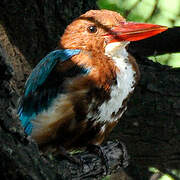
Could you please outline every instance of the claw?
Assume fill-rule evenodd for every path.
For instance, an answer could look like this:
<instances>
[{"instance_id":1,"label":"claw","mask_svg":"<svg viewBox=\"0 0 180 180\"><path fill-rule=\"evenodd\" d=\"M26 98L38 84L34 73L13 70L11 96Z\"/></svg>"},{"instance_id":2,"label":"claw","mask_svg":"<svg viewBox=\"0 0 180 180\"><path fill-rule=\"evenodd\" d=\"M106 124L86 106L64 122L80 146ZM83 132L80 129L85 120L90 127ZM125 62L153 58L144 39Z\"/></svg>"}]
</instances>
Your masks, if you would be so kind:
<instances>
[{"instance_id":1,"label":"claw","mask_svg":"<svg viewBox=\"0 0 180 180\"><path fill-rule=\"evenodd\" d=\"M93 145L88 145L87 150L88 148L88 151L93 153L98 154L98 155L101 159L101 160L105 167L105 174L107 175L108 174L109 166L107 157L105 153L101 147L102 146L95 145L91 144Z\"/></svg>"},{"instance_id":2,"label":"claw","mask_svg":"<svg viewBox=\"0 0 180 180\"><path fill-rule=\"evenodd\" d=\"M59 156L63 157L63 158L68 160L69 161L75 164L82 166L82 160L77 158L73 156L68 152L66 151L64 147L60 146L59 145L58 150L55 154L55 156Z\"/></svg>"},{"instance_id":3,"label":"claw","mask_svg":"<svg viewBox=\"0 0 180 180\"><path fill-rule=\"evenodd\" d=\"M127 151L126 145L121 141L118 142L120 143L118 143L120 147L120 148L122 151L123 157L122 155L121 162L122 167L126 168L129 164L129 160L130 158Z\"/></svg>"}]
</instances>

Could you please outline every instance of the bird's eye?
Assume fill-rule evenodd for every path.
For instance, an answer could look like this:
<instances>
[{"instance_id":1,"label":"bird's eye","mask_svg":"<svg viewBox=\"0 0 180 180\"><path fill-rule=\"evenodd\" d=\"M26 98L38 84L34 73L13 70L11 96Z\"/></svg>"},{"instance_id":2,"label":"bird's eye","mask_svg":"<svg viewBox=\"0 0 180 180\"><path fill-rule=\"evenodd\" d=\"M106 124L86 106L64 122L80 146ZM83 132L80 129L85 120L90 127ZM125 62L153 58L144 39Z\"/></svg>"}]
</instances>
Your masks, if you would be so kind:
<instances>
[{"instance_id":1,"label":"bird's eye","mask_svg":"<svg viewBox=\"0 0 180 180\"><path fill-rule=\"evenodd\" d=\"M92 33L96 33L97 31L97 27L95 26L89 26L87 30L88 30L88 32Z\"/></svg>"}]
</instances>

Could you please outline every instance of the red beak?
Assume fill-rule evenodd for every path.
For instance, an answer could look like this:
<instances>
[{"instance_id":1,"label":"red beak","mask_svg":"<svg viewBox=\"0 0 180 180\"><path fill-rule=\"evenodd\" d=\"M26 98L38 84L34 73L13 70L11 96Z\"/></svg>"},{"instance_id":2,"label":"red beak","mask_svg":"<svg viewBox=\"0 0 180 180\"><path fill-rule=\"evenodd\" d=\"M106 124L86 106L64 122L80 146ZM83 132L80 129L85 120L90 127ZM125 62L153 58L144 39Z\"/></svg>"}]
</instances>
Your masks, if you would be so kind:
<instances>
[{"instance_id":1,"label":"red beak","mask_svg":"<svg viewBox=\"0 0 180 180\"><path fill-rule=\"evenodd\" d=\"M164 26L157 25L144 23L127 22L123 22L118 26L116 26L111 29L109 34L104 35L107 36L108 36L110 41L109 43L123 41L136 41L151 37L152 36L153 36L167 30L168 28Z\"/></svg>"}]
</instances>

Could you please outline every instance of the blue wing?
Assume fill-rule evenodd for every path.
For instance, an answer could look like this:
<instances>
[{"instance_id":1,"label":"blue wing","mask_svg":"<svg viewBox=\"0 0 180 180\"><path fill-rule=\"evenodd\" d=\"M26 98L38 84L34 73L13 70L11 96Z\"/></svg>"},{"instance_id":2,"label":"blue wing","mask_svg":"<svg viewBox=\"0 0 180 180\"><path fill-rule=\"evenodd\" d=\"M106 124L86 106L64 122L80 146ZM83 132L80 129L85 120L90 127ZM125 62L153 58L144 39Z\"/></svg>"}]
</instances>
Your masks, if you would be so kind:
<instances>
[{"instance_id":1,"label":"blue wing","mask_svg":"<svg viewBox=\"0 0 180 180\"><path fill-rule=\"evenodd\" d=\"M27 96L29 94L34 92L37 88L39 86L45 81L49 74L52 70L55 65L56 65L58 61L64 62L65 61L74 55L79 54L80 50L76 49L74 50L70 49L67 49L63 50L56 50L51 52L39 62L37 66L36 66L27 80L25 86L25 96Z\"/></svg>"},{"instance_id":2,"label":"blue wing","mask_svg":"<svg viewBox=\"0 0 180 180\"><path fill-rule=\"evenodd\" d=\"M41 112L45 109L47 109L50 104L51 103L53 98L60 92L58 91L63 91L63 89L61 85L65 76L67 76L67 74L61 74L52 71L54 67L57 63L58 61L63 62L67 60L73 56L74 55L79 54L80 50L76 49L77 50L66 49L64 50L56 50L50 53L39 62L30 75L25 85L25 91L24 95L21 99L18 109L18 114L22 125L25 129L26 134L31 134L32 129L32 125L31 120L35 118L39 112ZM80 70L79 68L69 70L73 72L68 72L68 76L74 76L74 73L79 73L81 70L84 74L84 69Z\"/></svg>"}]
</instances>

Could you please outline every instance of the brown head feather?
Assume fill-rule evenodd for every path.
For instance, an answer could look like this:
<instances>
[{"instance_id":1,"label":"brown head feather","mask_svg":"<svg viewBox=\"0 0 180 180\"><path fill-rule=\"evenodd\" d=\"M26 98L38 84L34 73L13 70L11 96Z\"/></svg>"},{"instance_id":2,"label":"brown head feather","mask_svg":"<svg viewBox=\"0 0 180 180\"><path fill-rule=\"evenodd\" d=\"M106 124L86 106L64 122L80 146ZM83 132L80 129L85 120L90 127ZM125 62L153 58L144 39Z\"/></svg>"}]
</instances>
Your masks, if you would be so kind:
<instances>
[{"instance_id":1,"label":"brown head feather","mask_svg":"<svg viewBox=\"0 0 180 180\"><path fill-rule=\"evenodd\" d=\"M71 23L66 29L61 39L60 44L60 48L73 49L80 49L81 53L78 55L72 57L71 59L73 63L91 69L91 73L89 75L92 81L96 83L98 87L104 87L104 89L108 90L111 84L114 80L116 75L116 68L114 62L104 54L105 52L106 40L104 36L110 29L111 27L119 24L125 21L123 17L119 13L107 10L91 10L86 13L82 15ZM91 26L96 26L97 30L96 32L92 33L87 29Z\"/></svg>"}]
</instances>

